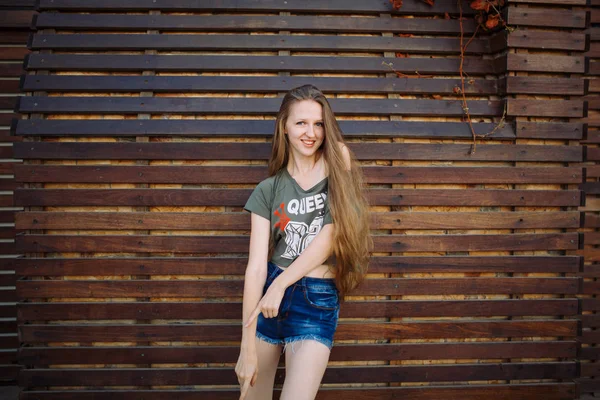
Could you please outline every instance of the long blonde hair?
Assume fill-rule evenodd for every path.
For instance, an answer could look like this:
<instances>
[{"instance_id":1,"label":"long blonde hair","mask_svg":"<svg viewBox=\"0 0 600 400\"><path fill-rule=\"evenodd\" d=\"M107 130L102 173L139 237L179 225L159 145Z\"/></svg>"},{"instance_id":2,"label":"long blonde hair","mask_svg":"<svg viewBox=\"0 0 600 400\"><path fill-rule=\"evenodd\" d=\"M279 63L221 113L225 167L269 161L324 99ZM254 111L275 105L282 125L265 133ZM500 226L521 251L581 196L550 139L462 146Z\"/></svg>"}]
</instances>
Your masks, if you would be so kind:
<instances>
[{"instance_id":1,"label":"long blonde hair","mask_svg":"<svg viewBox=\"0 0 600 400\"><path fill-rule=\"evenodd\" d=\"M296 102L307 100L313 100L322 106L324 130L324 140L316 157L323 156L328 174L328 196L330 212L334 223L333 242L332 249L336 259L336 284L342 296L358 286L366 274L371 251L373 246L369 228L369 207L364 188L364 176L351 150L351 167L348 171L339 143L345 143L340 127L327 100L321 91L311 84L291 89L284 97L277 116L269 166L269 175L273 176L288 165L290 152L285 126L292 105Z\"/></svg>"}]
</instances>

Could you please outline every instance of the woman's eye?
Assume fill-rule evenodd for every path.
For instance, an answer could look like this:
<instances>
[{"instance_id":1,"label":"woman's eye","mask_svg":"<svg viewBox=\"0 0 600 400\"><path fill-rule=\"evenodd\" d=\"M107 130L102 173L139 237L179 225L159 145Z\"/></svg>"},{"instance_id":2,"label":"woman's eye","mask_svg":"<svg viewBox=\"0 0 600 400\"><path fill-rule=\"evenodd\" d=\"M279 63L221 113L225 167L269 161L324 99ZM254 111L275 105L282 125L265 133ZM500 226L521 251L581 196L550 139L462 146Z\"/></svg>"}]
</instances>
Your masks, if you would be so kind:
<instances>
[{"instance_id":1,"label":"woman's eye","mask_svg":"<svg viewBox=\"0 0 600 400\"><path fill-rule=\"evenodd\" d=\"M322 127L323 127L324 124L321 122L320 122L316 124L317 126Z\"/></svg>"}]
</instances>

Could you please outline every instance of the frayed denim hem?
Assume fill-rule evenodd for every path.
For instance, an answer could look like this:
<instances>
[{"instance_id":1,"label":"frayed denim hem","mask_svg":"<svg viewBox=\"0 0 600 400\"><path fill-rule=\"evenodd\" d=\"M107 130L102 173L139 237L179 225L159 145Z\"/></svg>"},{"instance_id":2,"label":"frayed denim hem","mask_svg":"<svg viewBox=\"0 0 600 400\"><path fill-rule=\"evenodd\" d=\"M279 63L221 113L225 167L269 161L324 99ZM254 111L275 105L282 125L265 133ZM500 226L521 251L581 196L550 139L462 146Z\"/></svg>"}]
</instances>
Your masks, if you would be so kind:
<instances>
[{"instance_id":1,"label":"frayed denim hem","mask_svg":"<svg viewBox=\"0 0 600 400\"><path fill-rule=\"evenodd\" d=\"M283 345L283 341L270 338L264 335L257 331L256 332L256 337L263 341L273 345Z\"/></svg>"},{"instance_id":2,"label":"frayed denim hem","mask_svg":"<svg viewBox=\"0 0 600 400\"><path fill-rule=\"evenodd\" d=\"M296 352L294 348L293 343L300 341L307 340L313 340L321 343L328 347L330 351L333 346L333 341L318 335L309 334L305 335L284 338L285 344L283 351L284 353L287 348L289 344L292 349L292 352Z\"/></svg>"}]
</instances>

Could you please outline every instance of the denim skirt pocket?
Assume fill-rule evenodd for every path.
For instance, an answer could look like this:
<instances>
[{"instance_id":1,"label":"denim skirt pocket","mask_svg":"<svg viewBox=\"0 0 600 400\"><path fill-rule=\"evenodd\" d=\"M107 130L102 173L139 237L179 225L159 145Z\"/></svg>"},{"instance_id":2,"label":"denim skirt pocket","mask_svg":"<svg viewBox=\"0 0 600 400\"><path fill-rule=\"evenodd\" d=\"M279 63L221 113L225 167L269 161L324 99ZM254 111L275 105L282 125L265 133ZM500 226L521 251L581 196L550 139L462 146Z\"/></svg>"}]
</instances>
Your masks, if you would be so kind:
<instances>
[{"instance_id":1,"label":"denim skirt pocket","mask_svg":"<svg viewBox=\"0 0 600 400\"><path fill-rule=\"evenodd\" d=\"M337 309L339 305L339 301L338 292L335 287L325 286L320 287L318 286L306 286L304 293L306 301L312 306L319 309L329 310L333 310Z\"/></svg>"}]
</instances>

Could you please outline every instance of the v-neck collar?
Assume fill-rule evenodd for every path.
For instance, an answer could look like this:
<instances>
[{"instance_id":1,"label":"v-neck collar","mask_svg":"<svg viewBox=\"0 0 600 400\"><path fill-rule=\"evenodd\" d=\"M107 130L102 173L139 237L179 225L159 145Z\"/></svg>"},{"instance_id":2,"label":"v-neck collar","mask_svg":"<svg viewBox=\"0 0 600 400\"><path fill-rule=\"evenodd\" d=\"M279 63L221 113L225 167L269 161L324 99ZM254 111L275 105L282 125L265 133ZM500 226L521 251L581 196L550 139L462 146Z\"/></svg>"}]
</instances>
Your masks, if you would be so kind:
<instances>
[{"instance_id":1,"label":"v-neck collar","mask_svg":"<svg viewBox=\"0 0 600 400\"><path fill-rule=\"evenodd\" d=\"M283 169L288 178L291 180L300 191L306 193L314 191L314 190L325 182L326 182L328 178L326 177L311 187L312 188L306 189L302 188L298 183L291 175L287 169L287 167L284 167Z\"/></svg>"}]
</instances>

